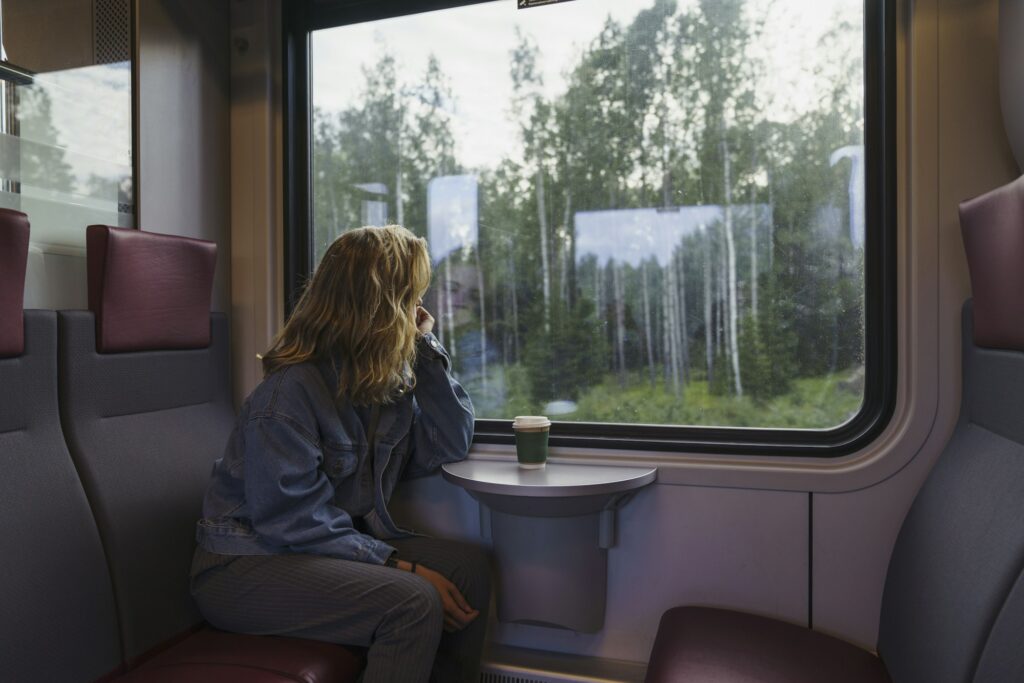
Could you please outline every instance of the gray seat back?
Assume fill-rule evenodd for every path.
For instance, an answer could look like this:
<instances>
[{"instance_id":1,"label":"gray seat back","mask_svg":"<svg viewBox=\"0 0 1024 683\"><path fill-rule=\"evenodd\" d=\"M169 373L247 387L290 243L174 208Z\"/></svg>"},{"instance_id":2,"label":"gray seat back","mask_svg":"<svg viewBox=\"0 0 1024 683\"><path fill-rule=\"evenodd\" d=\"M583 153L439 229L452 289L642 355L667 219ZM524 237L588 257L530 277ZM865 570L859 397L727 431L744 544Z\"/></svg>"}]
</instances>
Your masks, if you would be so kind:
<instances>
[{"instance_id":1,"label":"gray seat back","mask_svg":"<svg viewBox=\"0 0 1024 683\"><path fill-rule=\"evenodd\" d=\"M972 342L970 302L964 309L964 390L961 417L952 438L914 502L900 532L889 567L883 600L878 650L896 683L990 683L1024 680L1024 648L1020 647L1021 631L1011 632L1012 625L1024 619L1024 602L1017 587L1024 564L1024 352L977 348ZM999 649L998 640L1012 634L1013 647Z\"/></svg>"},{"instance_id":2,"label":"gray seat back","mask_svg":"<svg viewBox=\"0 0 1024 683\"><path fill-rule=\"evenodd\" d=\"M57 323L54 311L21 311L29 227L25 214L0 209L0 389L0 655L0 680L13 682L60 681L89 681L117 669L121 656L113 591L96 524L64 441L59 418L57 382Z\"/></svg>"},{"instance_id":3,"label":"gray seat back","mask_svg":"<svg viewBox=\"0 0 1024 683\"><path fill-rule=\"evenodd\" d=\"M126 656L129 662L159 643L188 629L202 620L190 598L188 575L194 547L194 532L214 460L221 455L235 418L229 391L228 322L223 314L212 314L212 341L209 348L100 354L95 349L95 319L88 311L59 312L61 413L67 441L94 510L114 582Z\"/></svg>"},{"instance_id":4,"label":"gray seat back","mask_svg":"<svg viewBox=\"0 0 1024 683\"><path fill-rule=\"evenodd\" d=\"M0 499L0 679L12 682L59 681L90 681L117 668L122 658L110 577L95 522L80 481L64 442L59 421L57 397L57 315L51 311L28 311L24 313L25 352L17 357L0 359Z\"/></svg>"}]
</instances>

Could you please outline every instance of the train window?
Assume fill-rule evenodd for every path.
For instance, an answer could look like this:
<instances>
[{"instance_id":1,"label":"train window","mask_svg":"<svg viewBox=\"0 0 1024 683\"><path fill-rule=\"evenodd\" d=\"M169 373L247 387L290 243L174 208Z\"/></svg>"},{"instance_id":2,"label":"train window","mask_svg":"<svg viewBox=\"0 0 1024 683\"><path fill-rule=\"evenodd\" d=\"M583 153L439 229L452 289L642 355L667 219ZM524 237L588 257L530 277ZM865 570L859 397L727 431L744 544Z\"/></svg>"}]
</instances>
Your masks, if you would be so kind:
<instances>
[{"instance_id":1,"label":"train window","mask_svg":"<svg viewBox=\"0 0 1024 683\"><path fill-rule=\"evenodd\" d=\"M773 3L768 0L581 0L520 9L517 0L468 3L300 3L291 19L288 73L292 148L290 257L296 282L314 266L331 240L354 226L399 223L427 238L436 274L426 303L438 320L436 332L451 353L456 374L475 400L479 440L503 441L516 414L547 414L557 421L555 443L652 449L833 454L853 450L884 423L893 392L891 149L887 5L856 0Z\"/></svg>"},{"instance_id":2,"label":"train window","mask_svg":"<svg viewBox=\"0 0 1024 683\"><path fill-rule=\"evenodd\" d=\"M59 3L4 2L0 42L0 207L24 211L31 217L33 242L46 251L80 253L85 244L84 226L97 223L125 227L135 227L133 152L132 36L131 3L127 0L75 0Z\"/></svg>"}]
</instances>

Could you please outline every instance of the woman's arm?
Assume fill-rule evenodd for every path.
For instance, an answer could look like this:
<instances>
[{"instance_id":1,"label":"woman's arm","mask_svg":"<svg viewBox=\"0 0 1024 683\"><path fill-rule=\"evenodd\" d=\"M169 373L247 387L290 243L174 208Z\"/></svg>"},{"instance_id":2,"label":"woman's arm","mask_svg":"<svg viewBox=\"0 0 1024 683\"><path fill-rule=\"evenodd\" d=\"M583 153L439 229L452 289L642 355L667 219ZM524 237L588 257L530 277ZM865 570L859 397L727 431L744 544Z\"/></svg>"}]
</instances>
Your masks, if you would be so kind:
<instances>
[{"instance_id":1,"label":"woman's arm","mask_svg":"<svg viewBox=\"0 0 1024 683\"><path fill-rule=\"evenodd\" d=\"M450 358L433 334L427 333L418 341L416 371L416 384L413 394L414 417L410 459L404 475L409 478L430 474L444 463L462 460L467 457L472 440L475 416L471 400L463 388L450 374Z\"/></svg>"},{"instance_id":2,"label":"woman's arm","mask_svg":"<svg viewBox=\"0 0 1024 683\"><path fill-rule=\"evenodd\" d=\"M245 495L252 527L265 543L299 553L308 553L381 564L394 552L394 548L353 528L351 517L343 510L333 505L334 488L319 466L323 454L314 436L297 421L287 416L270 414L250 419L243 431L245 453L244 472Z\"/></svg>"}]
</instances>

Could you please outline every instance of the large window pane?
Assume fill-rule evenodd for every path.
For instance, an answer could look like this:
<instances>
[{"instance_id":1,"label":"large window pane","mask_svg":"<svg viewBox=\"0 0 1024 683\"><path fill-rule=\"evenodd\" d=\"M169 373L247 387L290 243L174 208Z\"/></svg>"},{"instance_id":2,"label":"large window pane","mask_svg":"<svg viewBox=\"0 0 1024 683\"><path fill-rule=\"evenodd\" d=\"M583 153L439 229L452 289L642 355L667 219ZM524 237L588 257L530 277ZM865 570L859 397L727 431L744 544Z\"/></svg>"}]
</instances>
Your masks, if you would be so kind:
<instances>
[{"instance_id":1,"label":"large window pane","mask_svg":"<svg viewBox=\"0 0 1024 683\"><path fill-rule=\"evenodd\" d=\"M438 319L437 329L483 419L545 412L559 420L645 424L830 429L850 420L862 407L864 378L864 258L865 226L863 4L850 0L774 3L764 0L707 0L699 2L588 0L522 10L509 0L315 31L312 38L314 243L317 261L332 238L355 226L399 223L429 239L436 275L426 303Z\"/></svg>"}]
</instances>

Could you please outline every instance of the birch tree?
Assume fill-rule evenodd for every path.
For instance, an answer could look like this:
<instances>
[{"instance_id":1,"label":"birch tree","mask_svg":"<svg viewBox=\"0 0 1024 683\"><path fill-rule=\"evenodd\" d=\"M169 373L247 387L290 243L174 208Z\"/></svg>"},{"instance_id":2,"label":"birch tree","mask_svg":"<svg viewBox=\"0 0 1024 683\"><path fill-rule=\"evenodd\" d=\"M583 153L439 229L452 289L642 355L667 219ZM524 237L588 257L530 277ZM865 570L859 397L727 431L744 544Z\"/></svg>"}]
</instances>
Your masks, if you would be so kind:
<instances>
[{"instance_id":1,"label":"birch tree","mask_svg":"<svg viewBox=\"0 0 1024 683\"><path fill-rule=\"evenodd\" d=\"M648 277L648 264L645 259L641 264L644 325L644 333L647 359L649 368L650 382L652 389L656 383L655 363L654 358L650 307L650 299Z\"/></svg>"},{"instance_id":2,"label":"birch tree","mask_svg":"<svg viewBox=\"0 0 1024 683\"><path fill-rule=\"evenodd\" d=\"M545 131L547 110L542 100L543 77L537 65L539 51L536 45L517 28L517 46L512 51L510 73L513 90L513 100L512 107L514 115L519 122L525 155L533 167L536 214L539 233L538 238L542 275L541 284L543 307L543 323L545 334L551 335L551 271L549 255L549 240L548 215L545 188L546 183L545 162Z\"/></svg>"},{"instance_id":3,"label":"birch tree","mask_svg":"<svg viewBox=\"0 0 1024 683\"><path fill-rule=\"evenodd\" d=\"M679 301L678 312L681 345L680 352L680 359L682 370L682 376L684 383L689 382L689 366L690 362L688 325L687 320L686 295L685 247L681 244L676 261L677 265L676 274L678 282L678 297Z\"/></svg>"},{"instance_id":4,"label":"birch tree","mask_svg":"<svg viewBox=\"0 0 1024 683\"><path fill-rule=\"evenodd\" d=\"M713 344L714 335L712 313L712 265L711 242L705 226L701 226L701 231L705 233L702 242L704 246L703 272L704 278L704 306L706 365L706 375L709 388L714 385L714 366L715 348Z\"/></svg>"},{"instance_id":5,"label":"birch tree","mask_svg":"<svg viewBox=\"0 0 1024 683\"><path fill-rule=\"evenodd\" d=\"M612 267L614 300L616 324L616 339L619 381L621 386L625 386L626 380L626 366L625 343L626 339L625 326L625 290L623 281L622 264L614 261Z\"/></svg>"},{"instance_id":6,"label":"birch tree","mask_svg":"<svg viewBox=\"0 0 1024 683\"><path fill-rule=\"evenodd\" d=\"M736 252L733 230L731 159L728 143L723 134L722 149L725 200L723 228L726 244L728 302L727 300L728 318L728 330L727 334L735 392L738 397L743 395L740 371L740 364L738 344L738 312L737 301Z\"/></svg>"}]
</instances>

